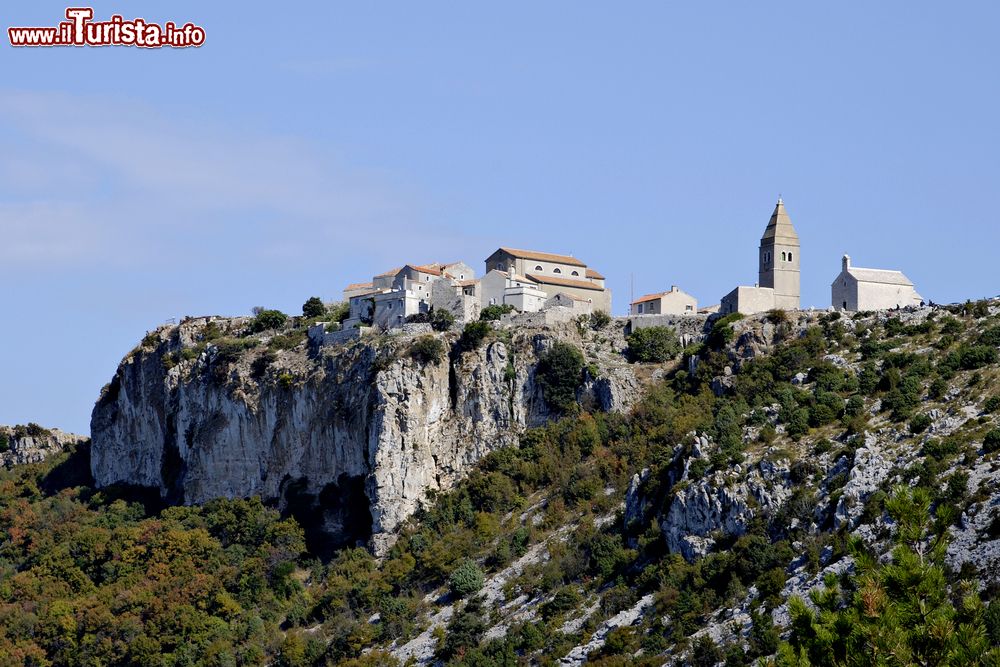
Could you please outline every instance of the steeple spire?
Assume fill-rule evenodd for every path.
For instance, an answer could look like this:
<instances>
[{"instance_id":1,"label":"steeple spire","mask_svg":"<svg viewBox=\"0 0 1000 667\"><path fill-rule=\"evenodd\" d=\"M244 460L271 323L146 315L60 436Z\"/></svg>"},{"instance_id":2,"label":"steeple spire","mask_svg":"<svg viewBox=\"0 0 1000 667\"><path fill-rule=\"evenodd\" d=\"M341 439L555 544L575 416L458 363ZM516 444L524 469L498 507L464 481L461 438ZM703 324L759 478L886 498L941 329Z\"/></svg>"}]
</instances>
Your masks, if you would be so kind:
<instances>
[{"instance_id":1,"label":"steeple spire","mask_svg":"<svg viewBox=\"0 0 1000 667\"><path fill-rule=\"evenodd\" d=\"M784 240L798 244L798 236L787 213L781 196L779 195L776 205L768 224L762 237L762 241L771 239Z\"/></svg>"}]
</instances>

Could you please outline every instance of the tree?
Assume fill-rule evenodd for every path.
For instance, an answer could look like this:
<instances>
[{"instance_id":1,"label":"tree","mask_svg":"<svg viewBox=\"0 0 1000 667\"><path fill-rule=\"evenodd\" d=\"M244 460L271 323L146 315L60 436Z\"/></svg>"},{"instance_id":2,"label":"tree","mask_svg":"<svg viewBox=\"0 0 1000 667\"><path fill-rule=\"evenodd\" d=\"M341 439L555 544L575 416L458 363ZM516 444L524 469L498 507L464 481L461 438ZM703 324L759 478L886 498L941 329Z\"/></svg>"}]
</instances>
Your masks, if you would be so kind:
<instances>
[{"instance_id":1,"label":"tree","mask_svg":"<svg viewBox=\"0 0 1000 667\"><path fill-rule=\"evenodd\" d=\"M627 338L628 347L627 354L630 360L634 362L651 363L662 363L675 357L680 352L680 346L676 333L672 328L663 326L655 326L635 330Z\"/></svg>"},{"instance_id":2,"label":"tree","mask_svg":"<svg viewBox=\"0 0 1000 667\"><path fill-rule=\"evenodd\" d=\"M464 561L454 570L449 578L449 586L452 593L455 597L462 598L479 591L482 587L484 583L483 573L474 561L468 559Z\"/></svg>"},{"instance_id":3,"label":"tree","mask_svg":"<svg viewBox=\"0 0 1000 667\"><path fill-rule=\"evenodd\" d=\"M836 575L827 577L824 590L814 590L810 596L817 609L812 611L800 598L794 597L789 602L792 630L789 641L778 648L778 665L976 665L998 664L1000 649L990 647L986 623L986 609L975 593L965 596L958 607L953 604L943 565L947 541L947 530L935 530L929 512L931 497L925 488L900 487L885 504L897 527L891 562L884 564L876 557L865 552L861 542L855 539L850 546L856 560L857 570L852 579L853 595L840 589Z\"/></svg>"},{"instance_id":4,"label":"tree","mask_svg":"<svg viewBox=\"0 0 1000 667\"><path fill-rule=\"evenodd\" d=\"M611 316L605 310L596 310L590 316L590 324L593 329L598 330L607 326L612 320Z\"/></svg>"},{"instance_id":5,"label":"tree","mask_svg":"<svg viewBox=\"0 0 1000 667\"><path fill-rule=\"evenodd\" d=\"M455 317L450 311L439 309L433 309L430 315L430 322L433 329L440 332L446 331L451 328L455 321Z\"/></svg>"},{"instance_id":6,"label":"tree","mask_svg":"<svg viewBox=\"0 0 1000 667\"><path fill-rule=\"evenodd\" d=\"M478 349L486 338L493 330L489 323L484 321L471 322L466 324L459 342L461 349L467 351Z\"/></svg>"},{"instance_id":7,"label":"tree","mask_svg":"<svg viewBox=\"0 0 1000 667\"><path fill-rule=\"evenodd\" d=\"M278 310L268 309L262 309L258 311L248 327L251 333L258 333L263 331L282 328L288 320L287 315Z\"/></svg>"},{"instance_id":8,"label":"tree","mask_svg":"<svg viewBox=\"0 0 1000 667\"><path fill-rule=\"evenodd\" d=\"M509 304L492 304L483 308L480 313L480 320L485 321L496 321L500 319L502 315L510 313L514 311L513 305Z\"/></svg>"},{"instance_id":9,"label":"tree","mask_svg":"<svg viewBox=\"0 0 1000 667\"><path fill-rule=\"evenodd\" d=\"M303 304L302 311L305 318L318 318L323 317L326 313L326 307L320 298L315 296L310 298Z\"/></svg>"},{"instance_id":10,"label":"tree","mask_svg":"<svg viewBox=\"0 0 1000 667\"><path fill-rule=\"evenodd\" d=\"M444 357L445 347L442 341L432 335L425 335L417 338L412 344L410 350L410 356L420 364L439 363Z\"/></svg>"},{"instance_id":11,"label":"tree","mask_svg":"<svg viewBox=\"0 0 1000 667\"><path fill-rule=\"evenodd\" d=\"M540 357L536 370L536 380L542 390L545 401L551 407L564 414L574 411L576 404L576 391L581 382L584 360L582 353L573 345L558 340Z\"/></svg>"}]
</instances>

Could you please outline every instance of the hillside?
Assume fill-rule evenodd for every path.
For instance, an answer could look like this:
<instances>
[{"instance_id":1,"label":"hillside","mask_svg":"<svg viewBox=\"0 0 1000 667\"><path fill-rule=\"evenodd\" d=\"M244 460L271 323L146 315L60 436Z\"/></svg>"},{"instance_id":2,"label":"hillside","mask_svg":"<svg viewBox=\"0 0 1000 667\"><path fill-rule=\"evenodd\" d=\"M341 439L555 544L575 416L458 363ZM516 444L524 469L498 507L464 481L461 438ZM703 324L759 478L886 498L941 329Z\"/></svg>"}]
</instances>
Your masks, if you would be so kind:
<instances>
[{"instance_id":1,"label":"hillside","mask_svg":"<svg viewBox=\"0 0 1000 667\"><path fill-rule=\"evenodd\" d=\"M11 537L0 545L0 656L36 656L36 664L85 664L98 655L109 664L471 664L745 664L769 656L778 664L943 664L996 664L1000 632L1000 485L1000 302L847 317L805 312L717 320L703 338L670 362L625 364L622 323L544 331L487 330L475 347L459 332L438 334L441 370L418 363L417 336L375 341L352 351L312 350L301 340L273 354L253 396L246 381L275 336L261 335L224 366L214 366L208 342L162 329L128 357L95 410L95 424L139 423L123 406L143 405L135 393L166 386L175 422L207 398L216 406L268 406L278 420L303 410L281 408L279 390L329 396L340 383L379 397L383 380L410 372L412 387L436 377L448 402L490 367L490 350L515 350L516 402L492 413L516 414L510 440L477 447L447 482L429 486L382 544L381 556L347 545L318 560L299 522L278 515L293 510L279 492L266 500L214 500L192 507L165 506L203 488L186 472L166 479L154 465L148 478L112 479L96 453L92 464L101 490L80 479L56 484L50 478L80 451L0 472L0 526ZM459 400L446 419L474 429L497 425ZM364 373L339 375L385 347L395 350L389 363L362 362ZM130 455L125 441L113 451L121 470L151 457ZM622 387L633 381L629 397L594 385ZM369 420L385 401L366 399ZM154 493L113 482L147 483ZM221 384L218 395L201 388L210 381ZM463 434L446 446L471 446ZM570 348L584 351L577 366Z\"/></svg>"},{"instance_id":2,"label":"hillside","mask_svg":"<svg viewBox=\"0 0 1000 667\"><path fill-rule=\"evenodd\" d=\"M122 483L156 489L167 503L200 504L215 498L259 496L285 509L291 507L333 547L366 542L383 554L400 522L409 517L429 492L450 488L474 463L492 450L513 445L524 430L559 417L565 406L544 396L536 371L540 361L557 342L587 348L586 370L576 369L568 401L599 410L625 410L638 396L638 382L631 368L615 351L623 339L592 335L575 323L538 327L478 323L468 331L433 332L427 323L343 345L319 345L307 339L304 317L267 327L258 319L197 318L156 330L125 358L94 408L92 472L99 487Z\"/></svg>"}]
</instances>

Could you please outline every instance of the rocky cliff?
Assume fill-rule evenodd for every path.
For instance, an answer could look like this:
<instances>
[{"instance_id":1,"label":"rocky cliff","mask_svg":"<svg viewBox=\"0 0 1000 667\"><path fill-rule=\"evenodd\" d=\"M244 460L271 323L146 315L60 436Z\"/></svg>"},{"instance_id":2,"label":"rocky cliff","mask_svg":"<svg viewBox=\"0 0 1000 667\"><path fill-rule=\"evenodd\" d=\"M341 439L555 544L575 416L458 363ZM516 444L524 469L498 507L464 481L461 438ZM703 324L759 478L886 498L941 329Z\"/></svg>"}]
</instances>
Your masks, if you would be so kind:
<instances>
[{"instance_id":1,"label":"rocky cliff","mask_svg":"<svg viewBox=\"0 0 1000 667\"><path fill-rule=\"evenodd\" d=\"M104 388L92 416L92 472L99 487L118 483L155 488L168 501L192 504L219 497L260 496L322 524L333 546L370 539L377 552L383 550L399 523L415 511L429 491L447 488L487 452L516 442L520 431L556 416L535 380L538 356L555 341L567 341L587 351L588 370L578 390L578 401L603 410L624 410L638 395L638 382L619 352L624 344L619 326L612 326L598 334L574 324L528 329L502 325L473 350L461 345L458 332L432 334L443 346L439 360L412 353L419 336L403 334L367 338L346 346L312 346L299 329L248 335L249 320L200 318L154 331L122 361L111 383Z\"/></svg>"},{"instance_id":2,"label":"rocky cliff","mask_svg":"<svg viewBox=\"0 0 1000 667\"><path fill-rule=\"evenodd\" d=\"M61 452L65 449L87 441L86 437L64 432L57 429L49 429L33 424L10 427L0 425L0 466L8 467L42 462L50 456Z\"/></svg>"}]
</instances>

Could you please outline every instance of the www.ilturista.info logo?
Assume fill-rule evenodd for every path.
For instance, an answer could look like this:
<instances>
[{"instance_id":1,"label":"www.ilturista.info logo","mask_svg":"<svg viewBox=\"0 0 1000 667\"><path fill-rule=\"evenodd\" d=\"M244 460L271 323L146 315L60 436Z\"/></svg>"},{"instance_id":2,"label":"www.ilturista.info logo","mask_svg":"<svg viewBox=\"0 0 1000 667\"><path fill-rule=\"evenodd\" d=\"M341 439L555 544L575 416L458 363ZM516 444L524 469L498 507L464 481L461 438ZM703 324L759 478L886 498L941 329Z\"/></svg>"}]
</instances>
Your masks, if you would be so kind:
<instances>
[{"instance_id":1,"label":"www.ilturista.info logo","mask_svg":"<svg viewBox=\"0 0 1000 667\"><path fill-rule=\"evenodd\" d=\"M67 20L54 27L9 27L8 32L11 45L17 47L92 46L133 46L147 48L169 47L174 48L199 47L204 44L206 37L205 29L190 22L178 27L174 22L167 22L163 25L147 22L141 18L126 20L120 15L114 15L107 21L94 22L94 9L86 7L66 8L65 16Z\"/></svg>"}]
</instances>

